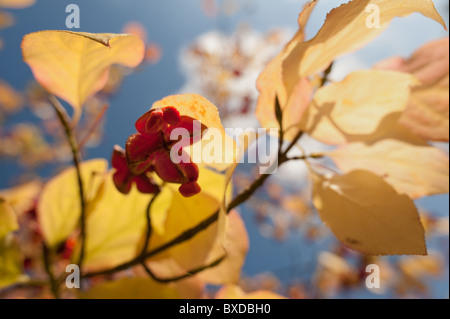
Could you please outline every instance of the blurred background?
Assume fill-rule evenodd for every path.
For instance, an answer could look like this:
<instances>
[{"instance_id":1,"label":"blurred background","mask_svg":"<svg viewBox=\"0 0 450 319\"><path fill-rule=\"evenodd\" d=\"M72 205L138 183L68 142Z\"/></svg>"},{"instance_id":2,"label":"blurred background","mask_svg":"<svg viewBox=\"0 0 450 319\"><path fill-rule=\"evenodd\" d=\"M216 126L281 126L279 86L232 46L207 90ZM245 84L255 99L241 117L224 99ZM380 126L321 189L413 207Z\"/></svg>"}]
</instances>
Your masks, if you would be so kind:
<instances>
[{"instance_id":1,"label":"blurred background","mask_svg":"<svg viewBox=\"0 0 450 319\"><path fill-rule=\"evenodd\" d=\"M122 33L127 32L139 34L148 44L146 62L131 74L119 68L114 69L107 87L87 105L83 122L85 129L98 120L97 129L86 142L88 149L83 158L110 158L114 144L124 145L128 136L134 132L134 122L157 100L174 93L200 93L219 106L225 127L258 127L253 113L258 95L255 86L258 75L269 60L280 51L296 30L298 14L306 2L301 0L181 0L152 1L144 0L79 0L81 28L73 31ZM341 246L321 223L307 201L309 195L308 182L301 163L285 166L241 211L250 236L250 249L243 271L242 286L251 290L262 288L276 291L293 298L392 298L415 297L449 298L448 215L449 195L418 200L428 233L427 239L431 254L428 258L410 257L374 258L364 257ZM70 156L57 123L43 98L42 89L34 82L30 69L22 60L20 45L25 34L41 30L66 30L66 6L76 1L56 0L38 0L34 5L18 10L0 7L0 189L12 187L36 178L45 179L70 164ZM339 80L351 71L369 68L377 62L393 55L407 56L427 42L449 35L436 23L417 14L407 18L394 20L388 30L365 48L338 60L331 75L332 80ZM327 12L346 0L320 1L311 19L307 34L312 38L322 25ZM382 289L368 291L364 284L364 265L373 261L381 266ZM239 168L235 183L237 188L252 179L253 167L244 165ZM448 24L448 0L435 0L436 6ZM321 149L322 145L306 140L305 148ZM107 112L103 115L105 100L110 104ZM438 146L448 151L448 144Z\"/></svg>"}]
</instances>

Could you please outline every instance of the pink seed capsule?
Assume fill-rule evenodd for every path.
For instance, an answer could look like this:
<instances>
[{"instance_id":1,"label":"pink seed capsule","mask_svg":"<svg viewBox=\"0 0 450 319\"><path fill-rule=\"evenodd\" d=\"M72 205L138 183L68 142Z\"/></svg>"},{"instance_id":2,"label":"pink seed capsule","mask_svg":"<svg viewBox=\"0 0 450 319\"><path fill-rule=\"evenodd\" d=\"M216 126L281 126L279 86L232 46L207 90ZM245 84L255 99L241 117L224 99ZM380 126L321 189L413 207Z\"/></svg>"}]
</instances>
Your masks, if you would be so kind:
<instances>
[{"instance_id":1,"label":"pink seed capsule","mask_svg":"<svg viewBox=\"0 0 450 319\"><path fill-rule=\"evenodd\" d=\"M145 125L145 132L149 134L155 133L161 130L162 126L164 125L163 116L163 112L160 110L156 110L152 112L151 112L149 117Z\"/></svg>"},{"instance_id":2,"label":"pink seed capsule","mask_svg":"<svg viewBox=\"0 0 450 319\"><path fill-rule=\"evenodd\" d=\"M193 162L185 163L182 162L177 165L189 181L197 181L199 176L199 171L198 166L194 163Z\"/></svg>"},{"instance_id":3,"label":"pink seed capsule","mask_svg":"<svg viewBox=\"0 0 450 319\"><path fill-rule=\"evenodd\" d=\"M170 154L165 150L158 150L151 155L153 160L153 164L155 171L161 179L167 182L172 183L182 183L187 182L187 180L178 167L178 166L171 161Z\"/></svg>"},{"instance_id":4,"label":"pink seed capsule","mask_svg":"<svg viewBox=\"0 0 450 319\"><path fill-rule=\"evenodd\" d=\"M163 113L163 118L166 123L173 126L178 125L181 120L181 117L179 112L175 107L169 106L162 109Z\"/></svg>"},{"instance_id":5,"label":"pink seed capsule","mask_svg":"<svg viewBox=\"0 0 450 319\"><path fill-rule=\"evenodd\" d=\"M198 184L197 182L193 181L185 183L179 187L179 191L183 197L191 197L201 192L201 188Z\"/></svg>"}]
</instances>

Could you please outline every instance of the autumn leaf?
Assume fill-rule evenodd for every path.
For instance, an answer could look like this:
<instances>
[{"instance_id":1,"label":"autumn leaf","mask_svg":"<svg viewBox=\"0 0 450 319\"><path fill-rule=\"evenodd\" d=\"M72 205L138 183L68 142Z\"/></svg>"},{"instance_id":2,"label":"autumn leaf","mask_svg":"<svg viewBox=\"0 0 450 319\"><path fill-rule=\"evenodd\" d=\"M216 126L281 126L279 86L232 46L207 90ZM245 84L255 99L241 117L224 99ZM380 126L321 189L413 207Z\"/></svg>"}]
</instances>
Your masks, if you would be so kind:
<instances>
[{"instance_id":1,"label":"autumn leaf","mask_svg":"<svg viewBox=\"0 0 450 319\"><path fill-rule=\"evenodd\" d=\"M143 59L145 47L144 43L137 36L122 34L103 34L79 33L68 31L42 31L28 34L23 38L22 49L24 61L30 66L37 81L51 93L65 100L74 108L78 117L86 100L104 87L108 79L109 69L112 64L119 64L129 67L137 67Z\"/></svg>"},{"instance_id":2,"label":"autumn leaf","mask_svg":"<svg viewBox=\"0 0 450 319\"><path fill-rule=\"evenodd\" d=\"M409 59L404 59L400 57L396 57L385 60L377 64L374 68L392 70L410 73L417 77L421 84L413 88L410 100L406 109L399 122L416 134L428 140L449 142L449 37L438 40L429 43L418 49Z\"/></svg>"},{"instance_id":3,"label":"autumn leaf","mask_svg":"<svg viewBox=\"0 0 450 319\"><path fill-rule=\"evenodd\" d=\"M407 104L412 86L418 83L414 77L408 74L398 72L367 70L369 71L359 71L352 73L341 82L331 84L321 88L316 93L312 103L303 119L302 126L304 130L314 138L328 144L342 144L352 141L364 141L370 139L385 118L393 113L403 111ZM384 127L387 132L393 127Z\"/></svg>"},{"instance_id":4,"label":"autumn leaf","mask_svg":"<svg viewBox=\"0 0 450 319\"><path fill-rule=\"evenodd\" d=\"M123 262L128 261L135 257L145 229L145 218L148 204L153 195L142 194L134 186L128 195L124 195L118 191L113 182L111 172L104 179L95 196L88 206L88 214L86 222L87 232L88 236L86 241L84 263L85 268L92 270L115 266ZM79 246L77 246L74 252L74 258L79 254Z\"/></svg>"},{"instance_id":5,"label":"autumn leaf","mask_svg":"<svg viewBox=\"0 0 450 319\"><path fill-rule=\"evenodd\" d=\"M20 9L28 7L34 4L36 0L0 0L0 7L2 7L14 9Z\"/></svg>"},{"instance_id":6,"label":"autumn leaf","mask_svg":"<svg viewBox=\"0 0 450 319\"><path fill-rule=\"evenodd\" d=\"M270 291L260 290L248 293L244 292L239 286L233 285L227 285L217 292L216 299L287 299L282 296Z\"/></svg>"},{"instance_id":7,"label":"autumn leaf","mask_svg":"<svg viewBox=\"0 0 450 319\"><path fill-rule=\"evenodd\" d=\"M13 209L6 200L1 197L0 198L0 239L2 239L8 234L18 229L19 227L17 219L17 216Z\"/></svg>"},{"instance_id":8,"label":"autumn leaf","mask_svg":"<svg viewBox=\"0 0 450 319\"><path fill-rule=\"evenodd\" d=\"M286 132L286 139L289 140L298 132L293 128L297 127L304 112L309 104L313 88L309 80L305 79L300 79L289 96L283 83L282 70L282 64L285 57L289 55L294 47L295 43L304 40L305 36L304 32L308 21L317 1L312 1L306 5L304 10L300 13L298 21L299 23L299 30L291 41L286 46L265 68L260 75L257 81L257 88L260 93L257 104L256 116L263 128L278 128L278 124L275 115L275 101L277 96L283 112L283 127Z\"/></svg>"},{"instance_id":9,"label":"autumn leaf","mask_svg":"<svg viewBox=\"0 0 450 319\"><path fill-rule=\"evenodd\" d=\"M43 184L39 180L35 180L9 189L0 190L0 197L3 197L13 209L18 216L34 208L35 202L39 194L42 189Z\"/></svg>"},{"instance_id":10,"label":"autumn leaf","mask_svg":"<svg viewBox=\"0 0 450 319\"><path fill-rule=\"evenodd\" d=\"M283 62L283 80L289 95L301 79L325 70L336 58L344 54L357 50L375 38L385 30L392 20L397 17L404 17L417 12L440 23L445 29L445 23L436 10L431 0L418 1L388 0L362 0L358 1L352 1L332 10L328 15L324 24L315 37L307 42L296 41L295 46ZM374 6L379 10L379 27L368 27L367 23L372 21L373 10Z\"/></svg>"},{"instance_id":11,"label":"autumn leaf","mask_svg":"<svg viewBox=\"0 0 450 319\"><path fill-rule=\"evenodd\" d=\"M350 248L369 255L426 255L427 251L424 236L424 231L416 208L413 202L408 196L399 194L385 181L379 176L365 170L356 170L346 174L327 177L314 174L314 187L313 202L322 220L333 232L337 238Z\"/></svg>"},{"instance_id":12,"label":"autumn leaf","mask_svg":"<svg viewBox=\"0 0 450 319\"><path fill-rule=\"evenodd\" d=\"M79 192L76 171L74 167L67 169L49 181L45 186L39 199L37 208L38 220L42 230L45 241L49 247L55 247L63 241L74 231L78 224L80 218L81 210ZM80 165L81 174L86 195L86 202L90 201L98 188L101 180L96 174L101 174L105 172L108 165L105 160L91 160L85 162Z\"/></svg>"},{"instance_id":13,"label":"autumn leaf","mask_svg":"<svg viewBox=\"0 0 450 319\"><path fill-rule=\"evenodd\" d=\"M402 141L390 139L383 139L372 145L368 145L364 143L352 143L341 147L331 152L330 156L341 170L346 173L350 172L357 169L365 169L385 178L386 181L395 188L398 193L405 194L414 199L425 196L448 193L449 191L449 158L445 153L437 148L427 145L415 145Z\"/></svg>"},{"instance_id":14,"label":"autumn leaf","mask_svg":"<svg viewBox=\"0 0 450 319\"><path fill-rule=\"evenodd\" d=\"M197 225L204 220L217 212L221 204L222 199L225 193L225 176L203 168L201 168L198 182L202 189L201 193L195 196L188 198L181 196L174 188L171 205L167 212L164 227L164 233L155 233L151 240L152 247L156 247L169 241L185 231ZM213 224L190 240L176 246L157 256L157 259L173 258L184 271L194 269L202 266L206 264L208 256L213 248L217 237L223 237L218 228L218 223Z\"/></svg>"},{"instance_id":15,"label":"autumn leaf","mask_svg":"<svg viewBox=\"0 0 450 319\"><path fill-rule=\"evenodd\" d=\"M155 257L148 264L152 271L161 278L171 278L183 275L188 271L208 265L225 256L225 260L219 265L199 274L198 278L206 282L215 283L223 283L236 282L239 277L240 270L244 262L248 246L247 233L239 216L234 213L224 217L224 221L219 220L188 241L178 245ZM218 211L224 196L231 196L231 189L228 185L226 176L201 167L199 182L203 192L191 198L184 198L173 188L173 198L171 206L167 212L164 228L165 232L156 234L151 239L152 247L156 247L167 242L188 229L195 226Z\"/></svg>"},{"instance_id":16,"label":"autumn leaf","mask_svg":"<svg viewBox=\"0 0 450 319\"><path fill-rule=\"evenodd\" d=\"M223 256L225 250L225 258L220 264L213 268L205 270L198 275L200 279L210 284L214 284L218 285L228 283L237 283L240 278L241 270L244 264L249 247L249 241L244 222L236 211L232 211L228 216L224 240L218 237L206 260L206 264L209 264Z\"/></svg>"},{"instance_id":17,"label":"autumn leaf","mask_svg":"<svg viewBox=\"0 0 450 319\"><path fill-rule=\"evenodd\" d=\"M18 111L23 105L23 99L22 95L13 88L7 83L0 80L0 111L6 111L6 113L13 113Z\"/></svg>"},{"instance_id":18,"label":"autumn leaf","mask_svg":"<svg viewBox=\"0 0 450 319\"><path fill-rule=\"evenodd\" d=\"M0 239L0 289L17 283L25 282L28 278L22 271L22 267L23 263L18 244L13 236L8 235Z\"/></svg>"}]
</instances>

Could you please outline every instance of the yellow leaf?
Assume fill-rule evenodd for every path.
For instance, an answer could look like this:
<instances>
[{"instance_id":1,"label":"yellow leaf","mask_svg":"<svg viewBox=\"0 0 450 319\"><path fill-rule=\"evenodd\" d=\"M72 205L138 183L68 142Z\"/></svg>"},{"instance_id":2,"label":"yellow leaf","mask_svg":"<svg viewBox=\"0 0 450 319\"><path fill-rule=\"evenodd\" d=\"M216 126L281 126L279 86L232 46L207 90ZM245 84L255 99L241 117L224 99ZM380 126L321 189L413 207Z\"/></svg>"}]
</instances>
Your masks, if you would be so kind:
<instances>
[{"instance_id":1,"label":"yellow leaf","mask_svg":"<svg viewBox=\"0 0 450 319\"><path fill-rule=\"evenodd\" d=\"M244 264L249 247L249 240L245 225L239 214L235 211L231 211L228 217L225 233L225 239L217 237L216 241L206 260L207 265L224 256L224 249L227 257L217 266L206 270L199 274L200 279L210 284L219 285L227 283L235 283L239 282L241 270Z\"/></svg>"},{"instance_id":2,"label":"yellow leaf","mask_svg":"<svg viewBox=\"0 0 450 319\"><path fill-rule=\"evenodd\" d=\"M10 189L0 190L0 196L6 199L9 205L14 209L15 213L19 216L23 213L33 208L36 200L42 188L42 183L36 180Z\"/></svg>"},{"instance_id":3,"label":"yellow leaf","mask_svg":"<svg viewBox=\"0 0 450 319\"><path fill-rule=\"evenodd\" d=\"M363 169L368 170L382 177L400 193L405 194L414 199L425 196L447 193L449 192L449 160L448 155L436 148L428 145L414 145L401 141L390 139L384 139L372 145L368 145L364 143L351 143L331 152L330 155L339 168L346 173L358 169Z\"/></svg>"},{"instance_id":4,"label":"yellow leaf","mask_svg":"<svg viewBox=\"0 0 450 319\"><path fill-rule=\"evenodd\" d=\"M313 87L306 78L300 80L296 83L295 87L289 96L284 85L282 75L282 64L284 59L290 54L296 43L304 40L304 30L311 14L317 2L313 1L306 5L304 10L299 14L299 29L297 33L291 41L286 46L266 67L259 76L257 83L257 88L260 93L257 104L256 115L263 128L278 128L278 123L275 114L275 99L278 97L283 113L283 127L286 131L286 139L290 139L297 133L293 128L297 127L304 112L310 101L310 97L313 91Z\"/></svg>"},{"instance_id":5,"label":"yellow leaf","mask_svg":"<svg viewBox=\"0 0 450 319\"><path fill-rule=\"evenodd\" d=\"M408 106L400 120L400 123L408 128L414 133L428 140L449 142L449 37L431 42L418 49L409 59L404 59L400 57L396 57L388 59L377 64L374 68L392 70L411 73L418 78L421 84L413 89Z\"/></svg>"},{"instance_id":6,"label":"yellow leaf","mask_svg":"<svg viewBox=\"0 0 450 319\"><path fill-rule=\"evenodd\" d=\"M22 273L22 264L21 256L18 245L13 236L8 235L0 239L0 288L1 288L17 283L23 282L27 280L27 276Z\"/></svg>"},{"instance_id":7,"label":"yellow leaf","mask_svg":"<svg viewBox=\"0 0 450 319\"><path fill-rule=\"evenodd\" d=\"M443 262L442 258L440 254L436 252L431 252L429 256L409 256L401 259L398 263L398 265L402 272L407 275L414 278L419 278L428 275L438 276L442 273L443 269Z\"/></svg>"},{"instance_id":8,"label":"yellow leaf","mask_svg":"<svg viewBox=\"0 0 450 319\"><path fill-rule=\"evenodd\" d=\"M204 220L216 213L220 207L226 190L228 197L231 193L231 188L227 187L225 175L200 167L200 173L198 182L202 189L201 193L190 198L186 198L182 196L174 189L171 205L167 212L164 227L164 233L154 233L151 240L151 248L156 247L169 241L185 231L197 225ZM224 236L221 232L225 232L225 227L218 227L218 223L214 223L206 229L188 241L176 246L157 256L159 259L174 258L183 270L186 271L203 266L207 263L207 259L217 239L222 245ZM160 214L152 210L152 214ZM220 257L225 253L222 248L222 254Z\"/></svg>"},{"instance_id":9,"label":"yellow leaf","mask_svg":"<svg viewBox=\"0 0 450 319\"><path fill-rule=\"evenodd\" d=\"M173 285L160 284L150 279L144 278L124 278L119 280L110 282L103 282L95 286L88 291L80 294L80 299L179 299L180 295Z\"/></svg>"},{"instance_id":10,"label":"yellow leaf","mask_svg":"<svg viewBox=\"0 0 450 319\"><path fill-rule=\"evenodd\" d=\"M380 177L368 171L356 170L344 175L328 177L314 175L314 193L313 198L314 204L322 220L333 232L337 238L349 247L363 253L373 255L426 255L427 253L424 236L424 231L420 221L417 209L411 199L405 195L400 195Z\"/></svg>"},{"instance_id":11,"label":"yellow leaf","mask_svg":"<svg viewBox=\"0 0 450 319\"><path fill-rule=\"evenodd\" d=\"M192 159L195 163L202 164L202 158L197 158L202 154L205 147L211 143L215 148L216 151L221 153L215 157L215 161L211 163L205 163L206 166L222 171L231 165L236 155L236 152L234 140L226 134L221 122L218 110L216 106L202 96L195 94L182 94L169 96L153 104L152 108L161 108L169 106L173 106L177 108L181 116L186 116L200 121L202 125L210 129L214 129L221 136L209 135L207 131L203 139L185 150L190 154L194 154Z\"/></svg>"},{"instance_id":12,"label":"yellow leaf","mask_svg":"<svg viewBox=\"0 0 450 319\"><path fill-rule=\"evenodd\" d=\"M81 211L78 182L75 168L71 167L55 177L46 184L39 199L37 210L38 216L38 220L42 230L44 238L48 246L55 247L63 241L74 231L78 224L80 217ZM101 179L95 174L102 174L106 171L108 164L105 160L98 159L84 162L80 166L87 203L92 198L99 186Z\"/></svg>"},{"instance_id":13,"label":"yellow leaf","mask_svg":"<svg viewBox=\"0 0 450 319\"><path fill-rule=\"evenodd\" d=\"M1 197L0 198L0 239L4 238L7 234L14 231L18 229L19 227L16 214L11 206L6 201L6 200Z\"/></svg>"},{"instance_id":14,"label":"yellow leaf","mask_svg":"<svg viewBox=\"0 0 450 319\"><path fill-rule=\"evenodd\" d=\"M34 4L36 0L0 0L0 7L3 7L16 9L20 9L28 7Z\"/></svg>"},{"instance_id":15,"label":"yellow leaf","mask_svg":"<svg viewBox=\"0 0 450 319\"><path fill-rule=\"evenodd\" d=\"M97 194L88 207L89 213L87 220L87 237L84 263L85 267L94 270L112 267L129 260L133 258L137 255L139 245L143 236L146 223L146 215L147 207L153 195L142 194L134 186L128 195L124 195L117 190L112 179L112 174L108 174L99 190ZM79 247L76 247L74 256L78 255Z\"/></svg>"},{"instance_id":16,"label":"yellow leaf","mask_svg":"<svg viewBox=\"0 0 450 319\"><path fill-rule=\"evenodd\" d=\"M37 81L50 92L68 102L79 115L83 105L88 98L103 88L107 81L110 66L114 64L121 64L131 68L140 65L144 55L145 45L137 36L121 34L102 34L80 33L65 31L43 31L29 34L24 37L22 44L22 49L24 60L31 68Z\"/></svg>"},{"instance_id":17,"label":"yellow leaf","mask_svg":"<svg viewBox=\"0 0 450 319\"><path fill-rule=\"evenodd\" d=\"M167 214L164 234L159 236L154 236L151 241L152 247L156 247L169 241L185 231L197 225L202 221L216 212L219 208L220 201L204 193L202 193L190 198L186 198L177 193L174 193L172 204ZM203 266L210 250L211 250L218 232L216 223L215 223L188 241L178 245L170 249L159 256L164 257L168 254L174 258L183 269L188 270Z\"/></svg>"},{"instance_id":18,"label":"yellow leaf","mask_svg":"<svg viewBox=\"0 0 450 319\"><path fill-rule=\"evenodd\" d=\"M351 74L341 82L331 84L320 89L316 92L312 104L308 109L302 125L305 131L316 139L329 144L343 144L349 141L364 141L370 138L387 116L395 112L404 111L408 100L411 86L417 83L416 79L412 76L404 73L385 71L358 71ZM386 127L383 129L393 129Z\"/></svg>"},{"instance_id":19,"label":"yellow leaf","mask_svg":"<svg viewBox=\"0 0 450 319\"><path fill-rule=\"evenodd\" d=\"M286 298L270 291L261 290L248 293L244 292L239 286L231 285L227 285L222 288L216 295L216 299L286 299Z\"/></svg>"},{"instance_id":20,"label":"yellow leaf","mask_svg":"<svg viewBox=\"0 0 450 319\"><path fill-rule=\"evenodd\" d=\"M295 47L283 62L283 76L284 82L290 92L300 79L317 73L326 69L333 60L342 55L360 48L375 38L385 30L392 20L397 17L404 17L417 12L440 23L445 27L445 23L434 7L433 1L429 0L417 1L391 0L361 0L350 2L342 5L329 13L323 26L314 38L306 42L296 42ZM379 11L379 26L371 27L376 20L377 11Z\"/></svg>"},{"instance_id":21,"label":"yellow leaf","mask_svg":"<svg viewBox=\"0 0 450 319\"><path fill-rule=\"evenodd\" d=\"M0 111L6 111L6 113L13 113L19 111L23 104L23 99L22 95L13 88L7 83L0 80ZM1 15L0 18L1 21Z\"/></svg>"}]
</instances>

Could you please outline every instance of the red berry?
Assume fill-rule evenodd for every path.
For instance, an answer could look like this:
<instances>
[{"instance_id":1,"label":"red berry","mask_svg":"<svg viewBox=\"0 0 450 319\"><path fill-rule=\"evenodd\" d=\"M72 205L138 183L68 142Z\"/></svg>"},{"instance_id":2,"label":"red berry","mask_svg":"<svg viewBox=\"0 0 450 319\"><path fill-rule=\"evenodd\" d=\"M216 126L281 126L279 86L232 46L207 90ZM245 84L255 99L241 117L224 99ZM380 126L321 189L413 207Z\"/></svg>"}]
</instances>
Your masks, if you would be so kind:
<instances>
[{"instance_id":1,"label":"red berry","mask_svg":"<svg viewBox=\"0 0 450 319\"><path fill-rule=\"evenodd\" d=\"M166 123L172 126L178 125L179 124L181 120L181 116L179 112L175 107L169 106L164 108L163 109L163 118Z\"/></svg>"},{"instance_id":2,"label":"red berry","mask_svg":"<svg viewBox=\"0 0 450 319\"><path fill-rule=\"evenodd\" d=\"M185 197L191 197L201 192L201 188L196 181L192 181L190 182L189 182L182 184L179 188L180 193Z\"/></svg>"}]
</instances>

